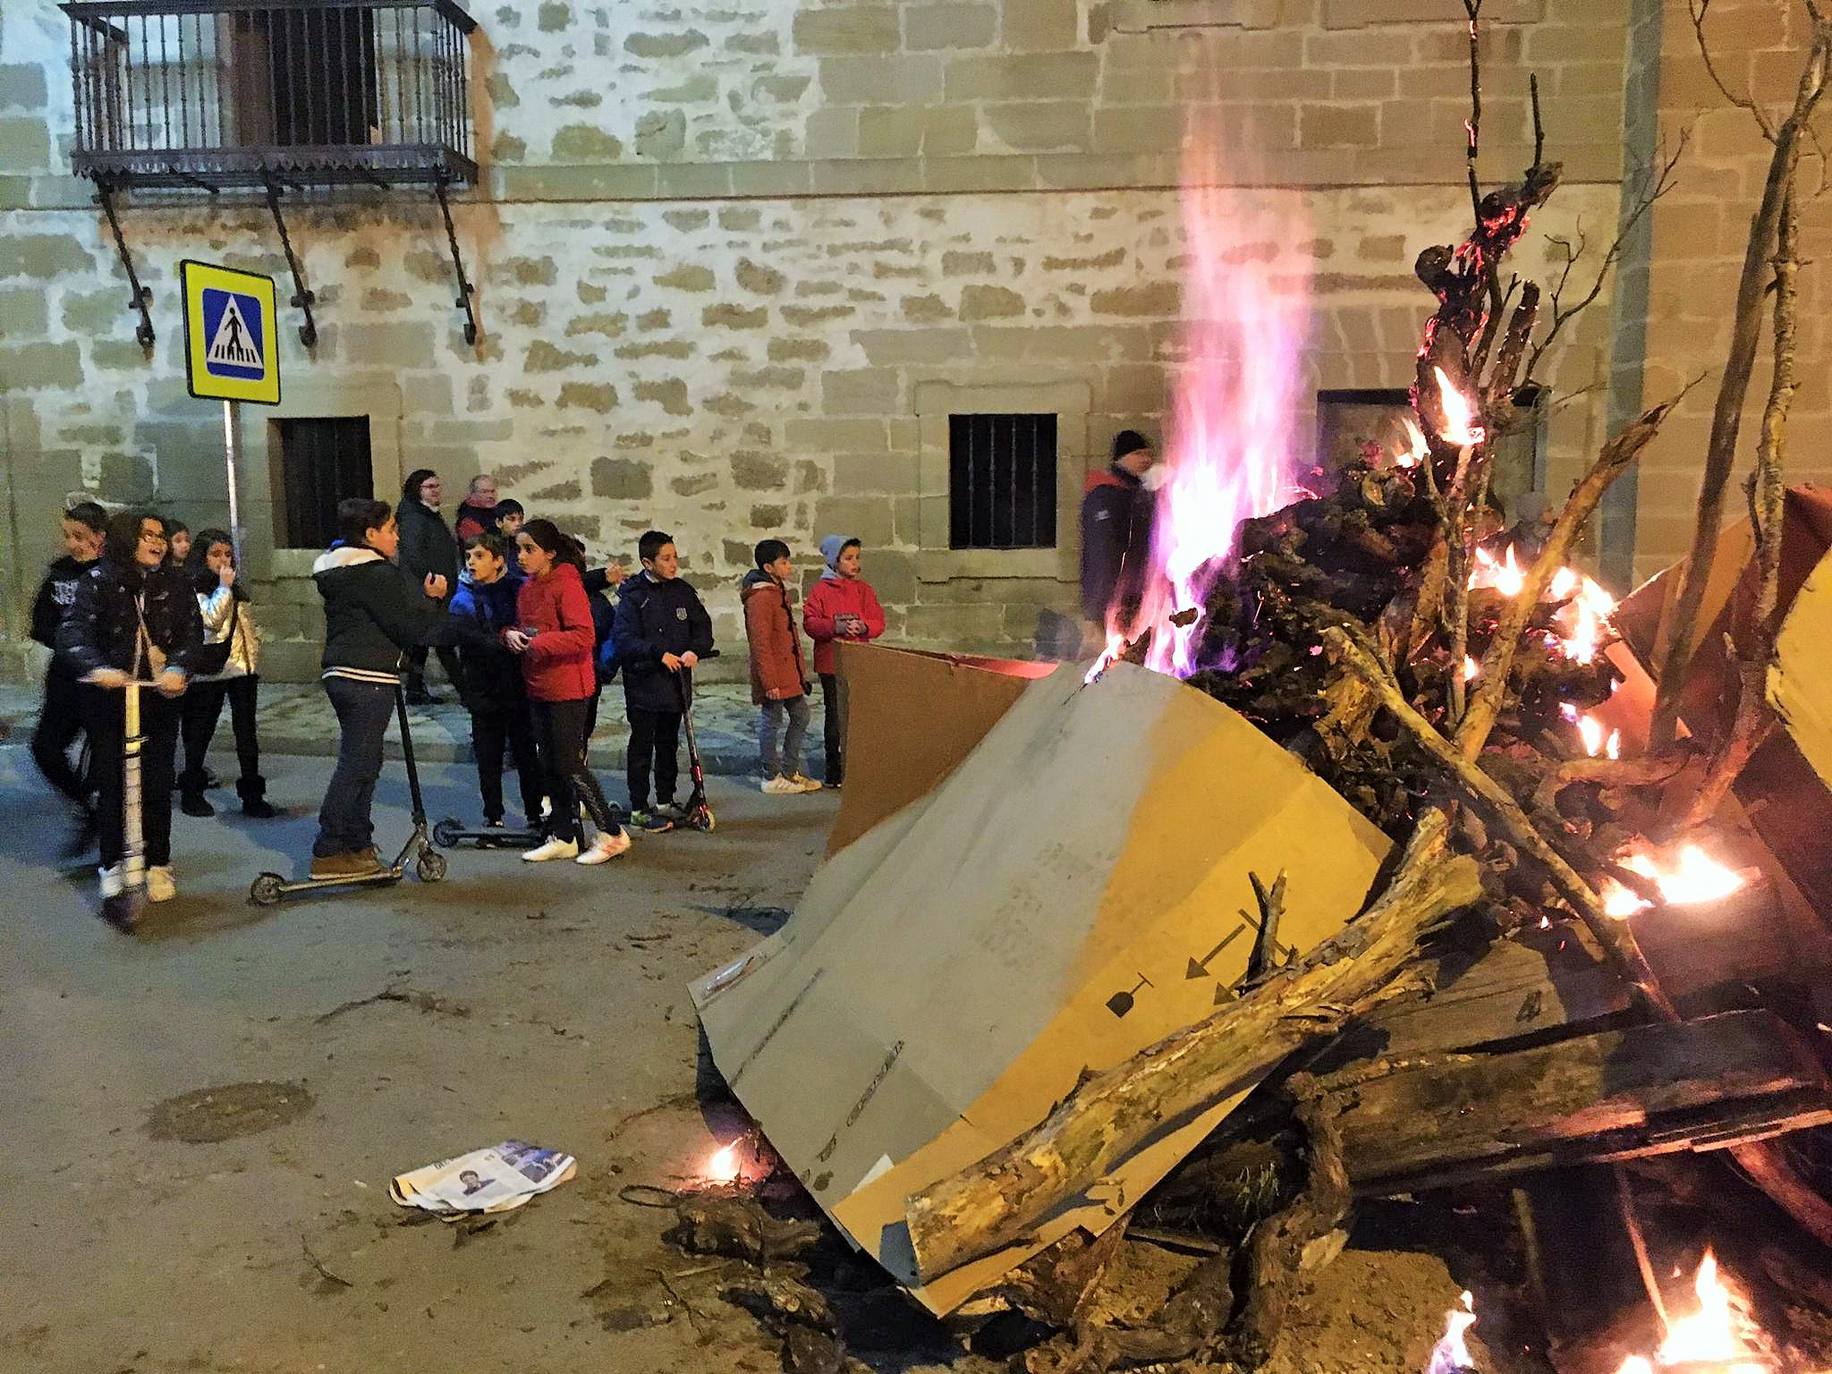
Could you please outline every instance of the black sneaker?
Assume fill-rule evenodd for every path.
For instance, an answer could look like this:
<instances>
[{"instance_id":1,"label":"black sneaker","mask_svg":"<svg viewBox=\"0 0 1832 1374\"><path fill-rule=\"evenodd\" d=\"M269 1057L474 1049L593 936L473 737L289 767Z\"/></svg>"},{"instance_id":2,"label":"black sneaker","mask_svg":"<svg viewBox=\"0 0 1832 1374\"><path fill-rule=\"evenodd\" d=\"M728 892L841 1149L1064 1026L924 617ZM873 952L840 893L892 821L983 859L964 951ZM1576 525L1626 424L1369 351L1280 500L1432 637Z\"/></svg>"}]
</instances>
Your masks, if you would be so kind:
<instances>
[{"instance_id":1,"label":"black sneaker","mask_svg":"<svg viewBox=\"0 0 1832 1374\"><path fill-rule=\"evenodd\" d=\"M279 813L273 806L262 798L253 798L243 801L241 809L243 816L256 819L272 819L277 817Z\"/></svg>"},{"instance_id":2,"label":"black sneaker","mask_svg":"<svg viewBox=\"0 0 1832 1374\"><path fill-rule=\"evenodd\" d=\"M201 792L186 792L181 795L180 808L185 815L196 817L213 817L216 813L214 807Z\"/></svg>"},{"instance_id":3,"label":"black sneaker","mask_svg":"<svg viewBox=\"0 0 1832 1374\"><path fill-rule=\"evenodd\" d=\"M638 809L630 814L629 825L646 833L657 834L669 832L674 828L674 821L657 810Z\"/></svg>"}]
</instances>

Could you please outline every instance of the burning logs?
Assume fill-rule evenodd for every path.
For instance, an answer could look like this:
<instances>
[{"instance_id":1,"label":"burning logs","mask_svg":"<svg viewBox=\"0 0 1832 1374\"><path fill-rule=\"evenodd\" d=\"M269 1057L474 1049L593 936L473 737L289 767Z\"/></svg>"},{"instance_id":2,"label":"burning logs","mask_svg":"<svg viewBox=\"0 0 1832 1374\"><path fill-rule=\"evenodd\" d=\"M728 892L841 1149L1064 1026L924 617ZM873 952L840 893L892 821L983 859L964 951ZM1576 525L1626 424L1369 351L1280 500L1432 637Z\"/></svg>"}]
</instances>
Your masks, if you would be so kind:
<instances>
[{"instance_id":1,"label":"burning logs","mask_svg":"<svg viewBox=\"0 0 1832 1374\"><path fill-rule=\"evenodd\" d=\"M925 1281L1017 1241L1060 1203L1084 1191L1171 1121L1184 1119L1238 1090L1300 1045L1333 1034L1414 956L1420 939L1448 915L1480 898L1481 886L1475 861L1448 853L1449 824L1441 812L1429 811L1422 818L1387 888L1341 935L1199 1024L1168 1037L1132 1059L1086 1079L1044 1121L997 1152L909 1199L907 1218L918 1271Z\"/></svg>"}]
</instances>

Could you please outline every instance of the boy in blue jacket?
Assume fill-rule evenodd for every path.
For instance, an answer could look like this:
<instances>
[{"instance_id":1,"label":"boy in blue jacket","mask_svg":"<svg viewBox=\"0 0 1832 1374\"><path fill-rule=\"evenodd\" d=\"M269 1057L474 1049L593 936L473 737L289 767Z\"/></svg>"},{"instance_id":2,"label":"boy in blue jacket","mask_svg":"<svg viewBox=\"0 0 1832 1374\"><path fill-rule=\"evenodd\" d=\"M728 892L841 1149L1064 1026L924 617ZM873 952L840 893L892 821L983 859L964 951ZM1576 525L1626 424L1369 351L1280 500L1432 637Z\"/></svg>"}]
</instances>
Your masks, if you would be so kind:
<instances>
[{"instance_id":1,"label":"boy in blue jacket","mask_svg":"<svg viewBox=\"0 0 1832 1374\"><path fill-rule=\"evenodd\" d=\"M505 828L502 780L505 742L515 765L528 829L538 829L541 821L543 797L542 780L520 659L497 640L502 630L517 626L517 595L522 578L519 571L512 571L506 544L494 532L472 535L463 541L466 576L449 604L450 614L488 633L491 643L479 637L459 645L459 692L471 718L473 748L486 828Z\"/></svg>"},{"instance_id":2,"label":"boy in blue jacket","mask_svg":"<svg viewBox=\"0 0 1832 1374\"><path fill-rule=\"evenodd\" d=\"M669 830L685 815L674 802L678 773L678 741L683 701L679 672L692 669L713 647L711 620L693 587L678 576L678 553L670 534L650 529L638 541L643 573L625 581L615 610L612 642L615 660L621 670L631 734L627 752L627 776L634 826L654 834ZM652 811L649 802L652 767L657 805Z\"/></svg>"}]
</instances>

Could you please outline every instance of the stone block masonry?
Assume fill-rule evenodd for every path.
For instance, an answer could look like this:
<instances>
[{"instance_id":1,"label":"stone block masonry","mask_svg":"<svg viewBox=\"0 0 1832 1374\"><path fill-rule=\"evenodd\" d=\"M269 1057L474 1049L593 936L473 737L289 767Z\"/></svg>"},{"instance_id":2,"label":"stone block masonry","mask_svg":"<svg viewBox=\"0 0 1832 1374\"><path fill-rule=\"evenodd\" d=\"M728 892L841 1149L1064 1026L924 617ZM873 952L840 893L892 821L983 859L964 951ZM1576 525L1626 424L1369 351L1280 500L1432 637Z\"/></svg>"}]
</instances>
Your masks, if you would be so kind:
<instances>
[{"instance_id":1,"label":"stone block masonry","mask_svg":"<svg viewBox=\"0 0 1832 1374\"><path fill-rule=\"evenodd\" d=\"M742 643L735 585L759 536L785 536L812 577L815 540L837 522L861 532L897 638L933 647L1029 654L1041 620L1073 612L1074 519L1062 519L1058 559L978 553L959 567L929 512L947 498L924 394L1079 397L1061 428L1057 478L1064 515L1118 427L1160 432L1186 360L1177 335L1187 246L1176 187L1191 127L1215 133L1218 178L1266 187L1240 192L1227 248L1313 294L1307 387L1404 386L1428 298L1407 276L1413 254L1466 228L1460 147L1460 23L1424 0L1146 0L689 0L677 5L542 2L480 9L469 57L483 184L453 202L485 332L476 347L462 342L438 214L412 195L300 205L288 219L319 304L320 347L304 358L282 304L286 404L244 417L254 590L285 605L272 671L309 673L315 609L294 552L273 552L274 418L368 414L378 494L392 498L408 468L498 472L505 490L585 537L596 555L629 558L644 527L671 528L728 644ZM66 159L74 128L63 19L13 5L0 19L0 416L19 529L0 552L11 629L57 532L50 512L70 489L163 502L190 518L222 519L215 409L184 394L175 263L191 256L285 273L260 204L133 201L125 224L161 333L150 355L133 342L114 245ZM1526 63L1540 72L1568 182L1536 231L1613 222L1621 164L1612 98L1621 29L1571 0L1492 0L1486 170L1497 179L1522 161ZM1601 393L1558 412L1549 450L1566 467L1597 437ZM1600 371L1595 333L1575 329L1565 367Z\"/></svg>"}]
</instances>

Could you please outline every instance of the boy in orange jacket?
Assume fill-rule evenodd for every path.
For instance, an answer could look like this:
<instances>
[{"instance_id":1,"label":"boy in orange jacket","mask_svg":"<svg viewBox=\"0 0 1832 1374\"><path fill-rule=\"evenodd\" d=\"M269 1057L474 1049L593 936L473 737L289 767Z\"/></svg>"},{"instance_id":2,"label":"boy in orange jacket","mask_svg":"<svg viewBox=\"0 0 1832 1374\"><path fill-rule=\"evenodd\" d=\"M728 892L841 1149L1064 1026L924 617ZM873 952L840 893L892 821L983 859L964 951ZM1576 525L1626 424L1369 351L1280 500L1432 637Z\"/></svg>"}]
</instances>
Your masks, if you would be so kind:
<instances>
[{"instance_id":1,"label":"boy in orange jacket","mask_svg":"<svg viewBox=\"0 0 1832 1374\"><path fill-rule=\"evenodd\" d=\"M748 641L752 701L760 707L759 738L763 793L787 795L821 790L821 785L801 773L803 745L811 713L806 696L810 686L789 602L788 585L794 570L787 544L777 539L765 539L754 546L756 569L746 574L740 586ZM788 725L779 750L778 737L786 714Z\"/></svg>"},{"instance_id":2,"label":"boy in orange jacket","mask_svg":"<svg viewBox=\"0 0 1832 1374\"><path fill-rule=\"evenodd\" d=\"M883 635L886 617L872 587L861 575L862 541L856 537L836 534L821 538L820 547L826 567L804 601L803 623L814 644L814 666L821 684L824 708L825 786L838 789L843 782L845 702L843 687L837 672L837 642L863 643Z\"/></svg>"}]
</instances>

